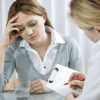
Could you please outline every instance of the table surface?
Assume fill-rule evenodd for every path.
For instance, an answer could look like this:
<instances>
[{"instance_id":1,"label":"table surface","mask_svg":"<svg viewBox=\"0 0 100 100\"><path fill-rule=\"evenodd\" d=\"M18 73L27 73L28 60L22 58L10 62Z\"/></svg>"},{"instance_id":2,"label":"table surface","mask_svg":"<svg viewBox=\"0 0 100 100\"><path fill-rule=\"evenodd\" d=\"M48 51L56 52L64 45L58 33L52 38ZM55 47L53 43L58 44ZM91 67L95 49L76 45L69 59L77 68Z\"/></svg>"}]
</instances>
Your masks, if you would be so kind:
<instances>
[{"instance_id":1,"label":"table surface","mask_svg":"<svg viewBox=\"0 0 100 100\"><path fill-rule=\"evenodd\" d=\"M30 99L28 100L64 100L65 97L60 95L61 94L59 94L55 92L50 92L52 93L41 94L33 95L35 94L30 94ZM0 95L0 100L16 100L15 95L15 93L13 92L1 92Z\"/></svg>"}]
</instances>

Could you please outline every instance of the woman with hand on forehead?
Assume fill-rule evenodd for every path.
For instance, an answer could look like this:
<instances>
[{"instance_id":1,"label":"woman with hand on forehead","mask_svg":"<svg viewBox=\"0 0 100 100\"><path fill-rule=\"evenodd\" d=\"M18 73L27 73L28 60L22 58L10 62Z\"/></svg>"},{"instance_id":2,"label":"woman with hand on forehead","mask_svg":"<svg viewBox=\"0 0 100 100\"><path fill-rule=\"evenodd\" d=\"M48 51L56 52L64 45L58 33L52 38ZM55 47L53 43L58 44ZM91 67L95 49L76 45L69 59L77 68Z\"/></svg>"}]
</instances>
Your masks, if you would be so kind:
<instances>
[{"instance_id":1,"label":"woman with hand on forehead","mask_svg":"<svg viewBox=\"0 0 100 100\"><path fill-rule=\"evenodd\" d=\"M77 94L73 93L68 93L66 96L65 100L100 100L100 76L99 78L100 74L100 0L71 0L70 7L71 13L70 11L70 16L84 32L87 37L96 44L91 57L89 63L89 68L87 74L88 75L86 75L83 73L72 73L72 74L69 79L69 84L72 89L76 89L74 88L78 86L82 88L83 88L82 94L79 97ZM85 78L86 76L85 82L84 81L80 81L77 79L84 78Z\"/></svg>"},{"instance_id":2,"label":"woman with hand on forehead","mask_svg":"<svg viewBox=\"0 0 100 100\"><path fill-rule=\"evenodd\" d=\"M15 68L18 74L18 80L21 82L27 81L31 81L31 88L30 92L36 94L41 93L45 93L50 92L50 90L46 88L46 86L47 80L55 64L60 64L78 71L82 71L85 69L81 67L83 66L83 64L82 57L78 43L74 39L70 37L64 36L55 31L52 26L47 16L47 14L45 10L37 1L38 0L16 0L11 6L8 15L8 19L6 28L4 34L3 38L0 44L0 91L2 91L5 87L9 80Z\"/></svg>"}]
</instances>

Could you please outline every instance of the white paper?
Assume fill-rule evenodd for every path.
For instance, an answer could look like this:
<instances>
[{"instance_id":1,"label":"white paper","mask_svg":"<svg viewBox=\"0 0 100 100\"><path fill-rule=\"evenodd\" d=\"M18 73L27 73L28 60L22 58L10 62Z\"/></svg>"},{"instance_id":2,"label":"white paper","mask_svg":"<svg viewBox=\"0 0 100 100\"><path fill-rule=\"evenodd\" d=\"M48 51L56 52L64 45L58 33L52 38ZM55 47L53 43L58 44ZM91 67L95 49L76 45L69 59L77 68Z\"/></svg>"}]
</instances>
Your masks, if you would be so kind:
<instances>
[{"instance_id":1,"label":"white paper","mask_svg":"<svg viewBox=\"0 0 100 100\"><path fill-rule=\"evenodd\" d=\"M78 72L74 70L64 66L58 64L54 67L56 68L60 69L59 70L56 74L54 78L53 79L53 83L49 83L49 81L46 86L48 88L55 91L56 92L64 96L66 96L67 93L71 92L75 92L77 94L81 94L82 90L83 89L72 90L74 89L69 88L69 85L62 85L66 83L67 83L70 76L73 72ZM51 76L48 80L48 81L51 80Z\"/></svg>"}]
</instances>

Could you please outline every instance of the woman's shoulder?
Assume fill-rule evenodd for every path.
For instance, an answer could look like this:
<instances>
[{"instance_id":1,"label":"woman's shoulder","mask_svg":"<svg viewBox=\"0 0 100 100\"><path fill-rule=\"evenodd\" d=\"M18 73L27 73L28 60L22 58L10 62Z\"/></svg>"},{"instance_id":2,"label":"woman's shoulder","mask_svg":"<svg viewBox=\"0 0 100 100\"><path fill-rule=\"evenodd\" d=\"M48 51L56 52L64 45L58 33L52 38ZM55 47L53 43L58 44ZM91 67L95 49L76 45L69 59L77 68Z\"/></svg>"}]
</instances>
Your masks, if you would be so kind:
<instances>
[{"instance_id":1,"label":"woman's shoulder","mask_svg":"<svg viewBox=\"0 0 100 100\"><path fill-rule=\"evenodd\" d=\"M71 37L72 36L68 36L61 34L59 34L63 39L64 40L66 44L78 44L78 43L75 38Z\"/></svg>"},{"instance_id":2,"label":"woman's shoulder","mask_svg":"<svg viewBox=\"0 0 100 100\"><path fill-rule=\"evenodd\" d=\"M9 49L14 51L18 48L19 48L21 40L15 40L12 44L8 46L7 50L9 50Z\"/></svg>"}]
</instances>

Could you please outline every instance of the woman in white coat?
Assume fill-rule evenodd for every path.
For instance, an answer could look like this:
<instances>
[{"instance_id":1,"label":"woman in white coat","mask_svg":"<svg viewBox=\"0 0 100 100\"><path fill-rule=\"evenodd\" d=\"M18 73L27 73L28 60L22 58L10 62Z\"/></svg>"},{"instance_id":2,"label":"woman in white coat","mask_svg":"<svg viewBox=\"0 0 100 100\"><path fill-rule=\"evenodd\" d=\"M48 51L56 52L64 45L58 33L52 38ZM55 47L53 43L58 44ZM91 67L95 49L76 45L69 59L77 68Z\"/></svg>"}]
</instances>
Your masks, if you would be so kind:
<instances>
[{"instance_id":1,"label":"woman in white coat","mask_svg":"<svg viewBox=\"0 0 100 100\"><path fill-rule=\"evenodd\" d=\"M80 28L81 28L89 39L95 43L96 43L95 47L90 60L89 63L89 68L86 76L84 75L86 74L80 73L74 73L70 76L69 81L70 87L74 89L76 85L77 86L81 86L79 87L83 88L82 94L79 97L77 94L73 93L68 93L66 96L65 100L100 100L100 76L99 78L100 74L100 0L71 0L70 7L70 11L71 9L70 15L71 19L72 19L76 22L79 27ZM86 77L85 82L83 81L79 82L81 81L75 80L79 78L84 78Z\"/></svg>"}]
</instances>

